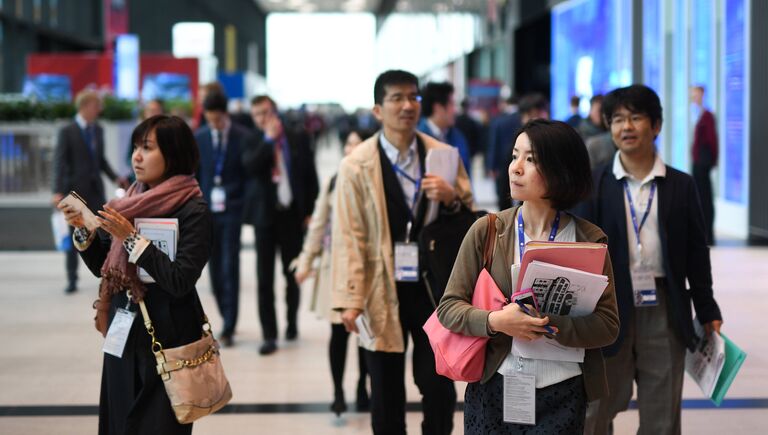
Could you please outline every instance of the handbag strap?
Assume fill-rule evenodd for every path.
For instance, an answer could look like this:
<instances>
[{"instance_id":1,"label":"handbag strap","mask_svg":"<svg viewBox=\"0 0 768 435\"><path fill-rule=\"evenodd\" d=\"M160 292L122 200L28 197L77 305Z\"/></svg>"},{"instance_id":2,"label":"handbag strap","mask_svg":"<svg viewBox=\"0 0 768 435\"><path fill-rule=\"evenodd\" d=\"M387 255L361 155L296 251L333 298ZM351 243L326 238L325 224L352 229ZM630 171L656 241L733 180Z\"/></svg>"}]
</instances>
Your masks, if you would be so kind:
<instances>
[{"instance_id":1,"label":"handbag strap","mask_svg":"<svg viewBox=\"0 0 768 435\"><path fill-rule=\"evenodd\" d=\"M483 263L483 267L490 272L493 260L493 254L495 245L496 231L496 227L495 223L498 216L494 213L490 213L487 215L489 220L486 238L484 248Z\"/></svg>"}]
</instances>

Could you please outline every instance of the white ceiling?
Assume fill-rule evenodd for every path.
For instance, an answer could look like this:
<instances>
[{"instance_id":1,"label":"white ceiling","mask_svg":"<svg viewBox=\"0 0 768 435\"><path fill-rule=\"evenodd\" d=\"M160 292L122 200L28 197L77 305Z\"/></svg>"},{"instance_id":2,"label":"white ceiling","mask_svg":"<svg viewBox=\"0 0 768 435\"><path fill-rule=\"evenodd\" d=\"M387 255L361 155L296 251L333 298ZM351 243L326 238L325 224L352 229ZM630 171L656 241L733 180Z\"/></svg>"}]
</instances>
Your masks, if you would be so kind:
<instances>
[{"instance_id":1,"label":"white ceiling","mask_svg":"<svg viewBox=\"0 0 768 435\"><path fill-rule=\"evenodd\" d=\"M374 12L378 9L381 2L387 0L255 0L266 12L302 12L307 13L340 12ZM395 0L395 12L426 13L455 12L468 12L485 14L488 2L493 1L498 4L503 3L504 0Z\"/></svg>"}]
</instances>

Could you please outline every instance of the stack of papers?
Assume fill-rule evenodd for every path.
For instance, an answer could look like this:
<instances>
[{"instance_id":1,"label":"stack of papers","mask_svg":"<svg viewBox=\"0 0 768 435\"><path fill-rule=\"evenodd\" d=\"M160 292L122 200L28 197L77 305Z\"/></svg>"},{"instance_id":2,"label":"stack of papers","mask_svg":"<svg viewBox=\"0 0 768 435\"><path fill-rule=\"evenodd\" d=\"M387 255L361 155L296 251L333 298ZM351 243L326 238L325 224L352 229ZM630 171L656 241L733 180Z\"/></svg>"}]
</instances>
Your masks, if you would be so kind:
<instances>
[{"instance_id":1,"label":"stack of papers","mask_svg":"<svg viewBox=\"0 0 768 435\"><path fill-rule=\"evenodd\" d=\"M607 276L533 260L527 267L522 282L521 289L531 289L536 297L542 316L550 315L571 316L583 316L593 313L597 303L608 284ZM513 347L516 353L526 358L576 362L584 362L584 349L563 346L553 339L543 338L532 342L521 340L513 340Z\"/></svg>"},{"instance_id":2,"label":"stack of papers","mask_svg":"<svg viewBox=\"0 0 768 435\"><path fill-rule=\"evenodd\" d=\"M703 327L698 321L694 321L695 331L700 340L694 352L687 351L685 365L685 370L698 385L705 396L711 399L719 407L725 395L746 357L745 353L729 339L725 335L714 333L707 336L704 332Z\"/></svg>"},{"instance_id":3,"label":"stack of papers","mask_svg":"<svg viewBox=\"0 0 768 435\"><path fill-rule=\"evenodd\" d=\"M527 266L532 262L537 261L561 266L595 274L602 274L607 250L607 245L600 243L576 242L557 242L533 241L526 244L515 289L518 291L528 287L521 287L522 281L526 275Z\"/></svg>"}]
</instances>

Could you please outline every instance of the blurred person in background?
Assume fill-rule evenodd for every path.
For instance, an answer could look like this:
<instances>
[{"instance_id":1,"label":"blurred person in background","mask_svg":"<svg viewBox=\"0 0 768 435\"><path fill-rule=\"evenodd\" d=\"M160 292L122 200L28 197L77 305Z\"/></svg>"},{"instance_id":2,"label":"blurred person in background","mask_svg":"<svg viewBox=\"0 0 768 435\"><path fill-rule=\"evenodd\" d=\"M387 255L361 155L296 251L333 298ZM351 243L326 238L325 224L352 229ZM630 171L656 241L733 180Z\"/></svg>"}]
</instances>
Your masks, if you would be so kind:
<instances>
[{"instance_id":1,"label":"blurred person in background","mask_svg":"<svg viewBox=\"0 0 768 435\"><path fill-rule=\"evenodd\" d=\"M101 97L96 91L84 90L77 95L75 101L77 113L73 122L62 128L59 132L53 158L53 194L52 201L55 207L70 191L75 191L87 204L90 209L95 212L106 202L105 189L101 176L102 172L121 188L128 188L128 178L118 176L107 161L105 155L104 131L98 120L102 107ZM64 290L68 295L77 291L78 270L78 255L73 247L65 252L68 283Z\"/></svg>"},{"instance_id":2,"label":"blurred person in background","mask_svg":"<svg viewBox=\"0 0 768 435\"><path fill-rule=\"evenodd\" d=\"M239 312L240 264L240 242L246 177L242 163L242 151L245 139L250 134L244 128L231 122L227 113L228 99L223 93L209 93L203 103L203 113L207 125L199 129L195 136L199 148L200 158L198 178L203 195L213 215L214 233L209 269L212 289L223 321L223 329L220 335L222 344L226 347L232 346Z\"/></svg>"},{"instance_id":3,"label":"blurred person in background","mask_svg":"<svg viewBox=\"0 0 768 435\"><path fill-rule=\"evenodd\" d=\"M253 224L256 238L258 297L258 311L264 340L259 349L261 355L273 354L277 349L278 328L275 306L274 275L276 250L280 250L282 269L286 282L286 340L293 341L298 337L297 315L299 304L299 288L289 267L290 263L301 252L303 233L311 217L315 200L319 189L313 153L310 147L310 139L304 131L287 128L279 116L275 102L268 95L258 95L251 100L251 114L258 129L246 142L242 158L247 177L244 216L245 223Z\"/></svg>"},{"instance_id":4,"label":"blurred person in background","mask_svg":"<svg viewBox=\"0 0 768 435\"><path fill-rule=\"evenodd\" d=\"M714 201L714 193L710 176L712 169L717 166L718 156L718 138L715 118L713 113L704 107L703 100L705 90L704 86L691 87L690 96L696 112L696 121L692 146L692 174L697 187L704 215L708 243L711 247L715 244L714 233L714 218L715 214Z\"/></svg>"},{"instance_id":5,"label":"blurred person in background","mask_svg":"<svg viewBox=\"0 0 768 435\"><path fill-rule=\"evenodd\" d=\"M463 134L467 140L471 158L483 151L484 131L484 126L470 115L470 105L469 100L465 98L461 103L461 111L456 117L455 125Z\"/></svg>"},{"instance_id":6,"label":"blurred person in background","mask_svg":"<svg viewBox=\"0 0 768 435\"><path fill-rule=\"evenodd\" d=\"M198 89L197 98L197 104L195 105L193 118L193 128L198 129L206 125L207 121L204 115L202 106L204 101L208 94L215 93L226 94L223 86L218 80L201 85Z\"/></svg>"},{"instance_id":7,"label":"blurred person in background","mask_svg":"<svg viewBox=\"0 0 768 435\"><path fill-rule=\"evenodd\" d=\"M512 205L512 200L510 193L508 168L512 158L512 150L517 132L524 124L533 119L549 119L549 105L547 99L541 94L536 93L523 96L519 101L518 111L513 113L506 113L498 117L492 122L489 133L488 151L486 155L486 166L491 177L495 179L499 210L504 210Z\"/></svg>"},{"instance_id":8,"label":"blurred person in background","mask_svg":"<svg viewBox=\"0 0 768 435\"><path fill-rule=\"evenodd\" d=\"M583 119L579 125L578 128L579 133L585 141L591 137L606 132L606 128L603 121L602 109L603 97L600 93L590 98L590 110L587 118Z\"/></svg>"},{"instance_id":9,"label":"blurred person in background","mask_svg":"<svg viewBox=\"0 0 768 435\"><path fill-rule=\"evenodd\" d=\"M124 325L128 318L127 338L120 358L104 352L99 407L98 434L103 435L134 434L191 434L193 424L178 424L162 381L156 369L157 362L152 350L154 344L146 330L137 302L144 301L155 330L157 340L165 350L198 341L203 331L204 314L195 286L209 257L212 238L212 218L194 176L198 163L198 150L191 130L183 119L158 115L144 121L134 130L131 141L134 145L133 167L138 179L123 198L111 200L98 214L99 229L93 232L86 230L81 213L67 205L61 208L68 222L74 229L74 244L90 271L101 280L98 301L93 305L97 310L96 327L104 336L113 324ZM149 240L138 234L133 224L135 218L172 218L178 220L178 241L174 260ZM153 279L154 283L144 283L138 278L137 268L141 268Z\"/></svg>"},{"instance_id":10,"label":"blurred person in background","mask_svg":"<svg viewBox=\"0 0 768 435\"><path fill-rule=\"evenodd\" d=\"M339 312L332 309L331 292L335 286L331 281L331 224L333 220L333 208L337 175L334 175L324 182L316 203L301 253L292 263L295 278L298 284L302 284L311 274L315 273L315 279L310 308L319 318L331 321L331 337L329 345L329 357L334 389L334 399L330 409L338 415L347 410L343 386L343 379L347 356L347 344L350 333L345 329ZM357 412L368 410L369 400L366 386L367 370L363 349L358 349L359 376L356 393ZM368 139L372 134L368 131L354 129L349 132L344 145L343 153L346 157L364 140ZM313 264L318 255L321 259L315 271Z\"/></svg>"},{"instance_id":11,"label":"blurred person in background","mask_svg":"<svg viewBox=\"0 0 768 435\"><path fill-rule=\"evenodd\" d=\"M454 88L452 84L447 82L436 83L428 82L421 91L422 101L422 117L418 126L418 130L456 148L468 174L471 178L471 156L467 140L459 129L455 127L456 115L456 107L454 99Z\"/></svg>"},{"instance_id":12,"label":"blurred person in background","mask_svg":"<svg viewBox=\"0 0 768 435\"><path fill-rule=\"evenodd\" d=\"M579 112L580 98L579 96L572 96L570 100L570 107L571 115L565 121L568 125L575 129L577 129L582 121L582 117Z\"/></svg>"}]
</instances>

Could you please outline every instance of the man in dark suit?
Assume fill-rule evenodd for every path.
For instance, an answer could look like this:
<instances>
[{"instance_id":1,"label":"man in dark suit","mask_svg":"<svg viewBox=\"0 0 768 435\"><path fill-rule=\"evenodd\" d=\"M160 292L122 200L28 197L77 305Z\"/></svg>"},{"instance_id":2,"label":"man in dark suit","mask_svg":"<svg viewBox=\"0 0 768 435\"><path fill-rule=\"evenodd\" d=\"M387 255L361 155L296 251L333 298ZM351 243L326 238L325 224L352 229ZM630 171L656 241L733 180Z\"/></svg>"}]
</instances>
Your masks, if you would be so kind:
<instances>
[{"instance_id":1,"label":"man in dark suit","mask_svg":"<svg viewBox=\"0 0 768 435\"><path fill-rule=\"evenodd\" d=\"M698 339L694 331L691 304L706 333L719 330L722 323L721 313L713 295L711 269L703 216L694 182L691 177L664 164L655 149L654 140L661 131L662 111L659 98L652 89L642 85L634 85L613 91L604 98L603 114L618 150L612 163L596 169L594 178L596 186L592 200L580 207L579 213L601 227L608 237L621 325L619 337L613 345L603 349L610 395L589 405L585 433L605 434L612 432L612 421L617 413L626 410L632 396L633 380L638 384L639 434L680 434L681 401L686 348L693 350Z\"/></svg>"},{"instance_id":2,"label":"man in dark suit","mask_svg":"<svg viewBox=\"0 0 768 435\"><path fill-rule=\"evenodd\" d=\"M249 133L242 127L231 122L227 113L227 98L223 93L215 92L207 95L203 102L203 115L206 120L206 125L198 130L196 138L200 151L200 164L198 177L203 195L213 213L214 235L209 268L212 287L224 324L220 337L224 346L232 346L236 326L239 307L239 269L240 241L245 184L245 175L242 164L242 145Z\"/></svg>"},{"instance_id":3,"label":"man in dark suit","mask_svg":"<svg viewBox=\"0 0 768 435\"><path fill-rule=\"evenodd\" d=\"M274 268L276 249L280 249L282 268L286 281L287 324L286 340L295 340L297 336L297 314L299 302L299 288L289 268L290 261L300 254L304 230L311 216L319 189L313 154L311 150L309 136L303 131L295 131L285 128L279 116L274 101L266 95L255 96L251 103L251 114L259 131L252 135L248 141L243 154L243 164L249 179L247 186L244 220L254 226L256 238L258 295L258 308L264 341L259 351L263 356L277 351L277 322L275 309Z\"/></svg>"},{"instance_id":4,"label":"man in dark suit","mask_svg":"<svg viewBox=\"0 0 768 435\"><path fill-rule=\"evenodd\" d=\"M95 212L100 209L106 201L104 185L101 176L102 172L123 188L127 187L127 180L116 175L104 156L104 131L97 121L101 108L101 100L97 91L85 90L77 95L75 102L78 111L74 121L60 130L53 158L53 205L57 204L71 191L75 191L85 200L89 208ZM78 253L73 247L66 251L66 267L68 279L65 293L69 294L77 291L78 265Z\"/></svg>"},{"instance_id":5,"label":"man in dark suit","mask_svg":"<svg viewBox=\"0 0 768 435\"><path fill-rule=\"evenodd\" d=\"M525 96L520 100L519 111L500 115L492 121L489 130L489 137L488 150L486 154L486 167L490 176L496 180L496 186L499 210L503 210L512 206L510 193L508 167L511 162L514 138L518 130L527 122L534 119L549 119L549 107L548 102L542 94L531 94Z\"/></svg>"}]
</instances>

